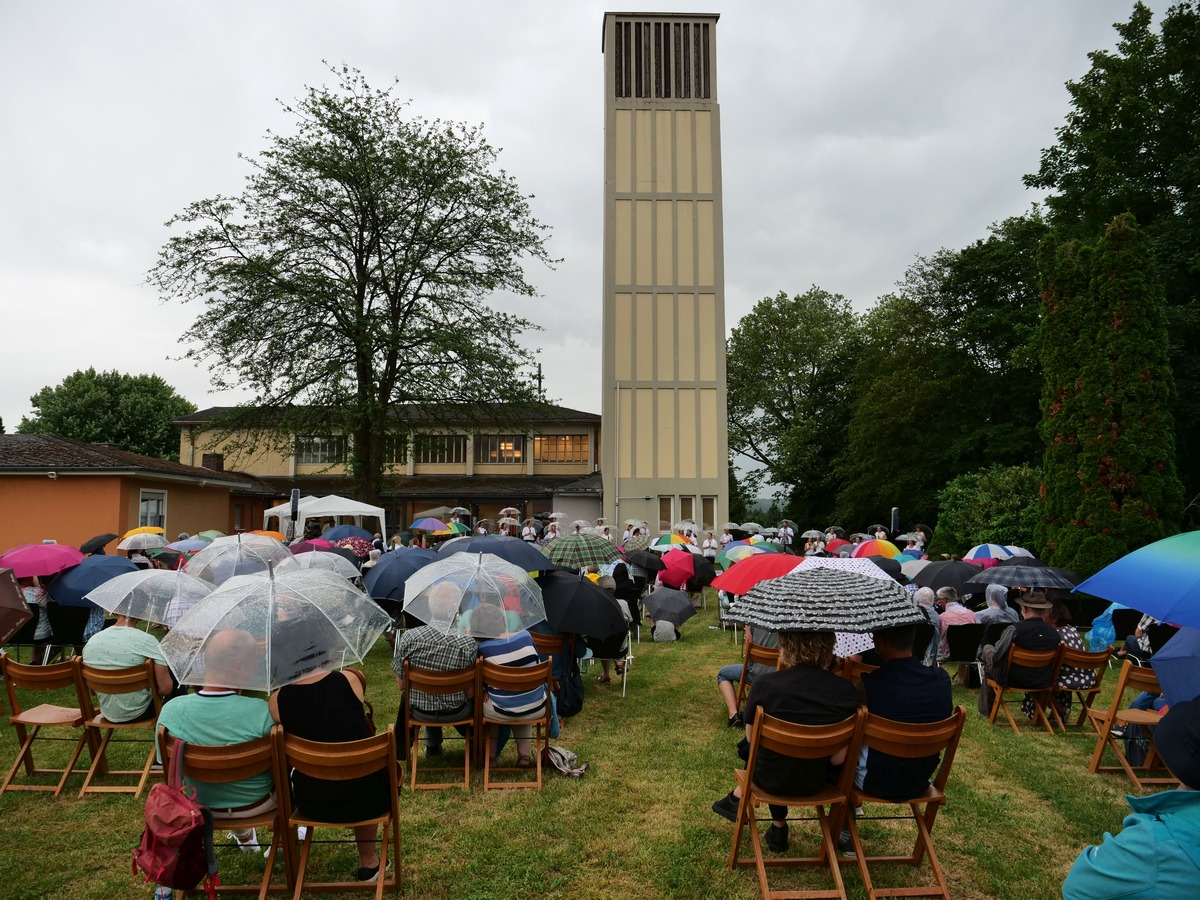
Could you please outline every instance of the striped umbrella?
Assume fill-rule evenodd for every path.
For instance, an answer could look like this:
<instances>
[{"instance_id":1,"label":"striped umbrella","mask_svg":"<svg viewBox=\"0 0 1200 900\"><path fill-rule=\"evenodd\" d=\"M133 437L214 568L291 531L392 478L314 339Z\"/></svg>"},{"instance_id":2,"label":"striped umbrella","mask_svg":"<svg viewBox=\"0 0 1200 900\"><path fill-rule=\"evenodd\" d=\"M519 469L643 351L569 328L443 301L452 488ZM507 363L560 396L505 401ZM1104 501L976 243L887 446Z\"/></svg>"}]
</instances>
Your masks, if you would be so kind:
<instances>
[{"instance_id":1,"label":"striped umbrella","mask_svg":"<svg viewBox=\"0 0 1200 900\"><path fill-rule=\"evenodd\" d=\"M731 603L728 614L734 620L778 631L866 632L925 622L925 616L914 604L906 591L893 581L824 566L801 565L797 570L778 578L761 582L742 597Z\"/></svg>"},{"instance_id":2,"label":"striped umbrella","mask_svg":"<svg viewBox=\"0 0 1200 900\"><path fill-rule=\"evenodd\" d=\"M965 560L988 559L1005 559L1015 554L1006 547L998 544L987 543L973 546L962 558Z\"/></svg>"}]
</instances>

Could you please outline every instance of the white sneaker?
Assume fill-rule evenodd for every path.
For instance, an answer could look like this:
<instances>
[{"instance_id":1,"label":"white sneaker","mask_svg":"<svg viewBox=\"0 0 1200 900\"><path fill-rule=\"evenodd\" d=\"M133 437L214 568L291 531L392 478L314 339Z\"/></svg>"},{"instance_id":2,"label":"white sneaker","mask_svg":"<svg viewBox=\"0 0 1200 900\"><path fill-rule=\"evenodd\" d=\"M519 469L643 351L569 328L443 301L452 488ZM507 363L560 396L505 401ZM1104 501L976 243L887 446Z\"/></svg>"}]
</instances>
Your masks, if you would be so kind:
<instances>
[{"instance_id":1,"label":"white sneaker","mask_svg":"<svg viewBox=\"0 0 1200 900\"><path fill-rule=\"evenodd\" d=\"M308 830L306 826L297 826L297 839L300 841L304 841L306 837Z\"/></svg>"},{"instance_id":2,"label":"white sneaker","mask_svg":"<svg viewBox=\"0 0 1200 900\"><path fill-rule=\"evenodd\" d=\"M155 900L173 900L174 896L174 892L173 889L156 884L154 896Z\"/></svg>"},{"instance_id":3,"label":"white sneaker","mask_svg":"<svg viewBox=\"0 0 1200 900\"><path fill-rule=\"evenodd\" d=\"M252 829L250 839L244 842L238 839L236 835L232 832L228 832L228 838L236 842L240 850L245 853L262 854L262 849L257 839L256 829Z\"/></svg>"}]
</instances>

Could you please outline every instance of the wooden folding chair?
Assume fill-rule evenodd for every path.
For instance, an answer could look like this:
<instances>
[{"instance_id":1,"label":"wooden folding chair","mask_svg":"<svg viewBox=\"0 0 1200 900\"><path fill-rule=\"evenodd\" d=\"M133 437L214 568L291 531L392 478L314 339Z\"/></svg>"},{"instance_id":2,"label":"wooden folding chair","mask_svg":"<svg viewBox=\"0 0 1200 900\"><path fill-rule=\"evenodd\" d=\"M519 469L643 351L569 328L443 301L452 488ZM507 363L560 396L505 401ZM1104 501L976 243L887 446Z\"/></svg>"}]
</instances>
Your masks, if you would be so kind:
<instances>
[{"instance_id":1,"label":"wooden folding chair","mask_svg":"<svg viewBox=\"0 0 1200 900\"><path fill-rule=\"evenodd\" d=\"M406 743L409 769L411 790L457 787L470 788L471 757L476 748L478 731L477 711L479 706L473 699L478 676L478 661L469 667L449 672L436 671L414 667L406 660L403 664L404 739ZM418 783L419 734L422 727L450 727L461 726L467 729L461 782ZM461 717L450 719L431 719L413 706L411 694L414 689L426 694L444 696L463 692L468 698L467 710ZM423 771L439 773L457 771L457 767L436 767L426 764Z\"/></svg>"},{"instance_id":2,"label":"wooden folding chair","mask_svg":"<svg viewBox=\"0 0 1200 900\"><path fill-rule=\"evenodd\" d=\"M985 683L995 692L988 722L994 725L998 712L1002 709L1014 733L1021 734L1020 730L1008 707L1009 702L1023 702L1025 693L1034 694L1034 725L1045 729L1049 733L1053 734L1053 728L1044 710L1050 702L1050 688L1033 688L1014 686L1007 683L1010 679L1013 666L1053 669L1059 651L1058 647L1043 651L1033 651L1012 645L1007 656L1004 685L999 684L995 679L988 677ZM1010 694L1009 699L1005 699L1006 694Z\"/></svg>"},{"instance_id":3,"label":"wooden folding chair","mask_svg":"<svg viewBox=\"0 0 1200 900\"><path fill-rule=\"evenodd\" d=\"M1107 671L1111 656L1107 649L1094 652L1074 650L1064 644L1060 646L1052 681L1054 691L1064 690L1057 687L1063 668L1070 668L1091 671L1093 680L1091 687L1075 689L1069 691L1082 705L1073 726L1081 729L1085 721L1090 722L1096 731L1095 721L1088 716L1092 705L1101 690L1104 675ZM1068 726L1063 720L1056 703L1052 702L1049 705L1055 723L1064 733L1068 733Z\"/></svg>"},{"instance_id":4,"label":"wooden folding chair","mask_svg":"<svg viewBox=\"0 0 1200 900\"><path fill-rule=\"evenodd\" d=\"M923 794L905 801L893 801L856 789L851 790L851 804L856 807L868 804L909 805L908 815L864 816L858 818L873 821L911 819L916 826L917 834L912 853L907 856L867 856L853 816L849 816L849 829L856 853L859 870L869 898L896 896L951 898L944 874L932 843L931 834L939 809L946 803L945 788L966 719L966 709L959 705L951 717L938 722L923 724L903 723L868 714L863 731L862 746L905 759L914 759L943 754L928 788ZM874 888L868 864L906 864L917 868L926 856L936 884L926 887Z\"/></svg>"},{"instance_id":5,"label":"wooden folding chair","mask_svg":"<svg viewBox=\"0 0 1200 900\"><path fill-rule=\"evenodd\" d=\"M1136 666L1132 660L1126 659L1121 668L1112 703L1107 710L1088 709L1087 714L1098 733L1097 742L1089 766L1089 772L1123 772L1139 791L1150 785L1179 785L1178 781L1159 759L1153 740L1153 731L1162 718L1155 710L1130 709L1123 708L1129 701L1124 698L1128 691L1160 694L1162 689L1152 668ZM1146 757L1142 764L1135 766L1130 763L1122 745L1123 739L1112 735L1112 728L1119 726L1130 732L1142 726L1150 736ZM1119 763L1115 766L1100 766L1105 747L1112 749ZM1160 776L1152 774L1160 770L1165 774Z\"/></svg>"},{"instance_id":6,"label":"wooden folding chair","mask_svg":"<svg viewBox=\"0 0 1200 900\"><path fill-rule=\"evenodd\" d=\"M8 720L16 732L20 747L15 760L0 786L0 795L7 791L52 791L55 797L60 795L86 743L95 759L95 738L83 726L91 703L82 687L73 660L44 666L17 663L6 653L0 653L0 668L8 697L9 713ZM34 759L33 744L40 737L41 741L73 742L74 746L64 769L38 767ZM58 691L71 688L77 707L68 707L45 703L27 709L22 704L16 691ZM27 776L61 775L56 784L12 783L22 765ZM68 736L41 735L42 728L57 729L79 729Z\"/></svg>"},{"instance_id":7,"label":"wooden folding chair","mask_svg":"<svg viewBox=\"0 0 1200 900\"><path fill-rule=\"evenodd\" d=\"M303 815L295 806L290 790L282 789L277 792L284 807L284 836L288 858L295 861L294 900L299 900L306 886L317 892L360 892L370 890L381 900L385 889L399 892L402 881L402 862L397 799L400 787L396 757L397 749L394 725L388 725L386 731L361 740L339 743L309 741L285 733L281 734L280 769L276 776L276 785L287 785L289 770L330 781L343 781L362 777L381 770L386 772L390 800L386 813L356 822L328 822ZM316 828L349 828L383 824L379 874L374 882L343 881L327 882L308 882L306 872ZM297 849L296 826L307 828L304 838ZM392 876L387 875L389 852L393 854L394 870Z\"/></svg>"},{"instance_id":8,"label":"wooden folding chair","mask_svg":"<svg viewBox=\"0 0 1200 900\"><path fill-rule=\"evenodd\" d=\"M841 665L838 670L838 674L845 680L852 684L856 685L861 681L862 675L877 670L878 666L870 665L857 660L848 658L843 660Z\"/></svg>"},{"instance_id":9,"label":"wooden folding chair","mask_svg":"<svg viewBox=\"0 0 1200 900\"><path fill-rule=\"evenodd\" d=\"M479 664L476 694L479 711L479 737L484 757L484 790L496 789L529 788L541 790L543 783L543 758L548 752L551 715L550 683L551 661L547 660L533 666L507 667L485 659ZM532 725L534 729L531 749L535 773L534 781L492 781L492 772L521 773L528 771L517 767L492 767L488 745L488 725ZM523 692L545 687L547 694L543 710L534 716L518 719L496 715L489 716L483 708L483 700L488 686L497 690Z\"/></svg>"},{"instance_id":10,"label":"wooden folding chair","mask_svg":"<svg viewBox=\"0 0 1200 900\"><path fill-rule=\"evenodd\" d=\"M755 864L763 898L789 897L846 898L846 893L839 865L836 829L840 829L852 784L865 709L859 708L854 715L839 723L822 726L798 725L760 712L753 725L746 769L733 772L742 792L733 836L729 867ZM844 749L848 755L836 785L827 784L817 793L802 797L776 795L763 791L754 784L754 775L762 748L796 759L816 760L829 757ZM811 857L764 857L754 809L760 804L774 804L789 807L788 821L818 821L821 840L820 853ZM767 867L798 867L803 866L827 866L834 881L835 889L795 892L771 890L767 875ZM755 859L740 859L740 853L743 830L748 826ZM796 807L806 807L815 811L815 817L793 817L790 810Z\"/></svg>"},{"instance_id":11,"label":"wooden folding chair","mask_svg":"<svg viewBox=\"0 0 1200 900\"><path fill-rule=\"evenodd\" d=\"M736 692L735 708L741 710L750 685L749 674L751 663L756 663L778 669L780 665L778 648L770 648L754 643L747 629L744 647L743 665Z\"/></svg>"},{"instance_id":12,"label":"wooden folding chair","mask_svg":"<svg viewBox=\"0 0 1200 900\"><path fill-rule=\"evenodd\" d=\"M549 659L552 665L552 673L555 668L559 668L557 661L560 657L566 656L566 666L561 670L568 673L574 657L574 650L575 636L571 634L545 634L530 632L534 645L539 657ZM552 676L552 688L556 694L559 688L560 679Z\"/></svg>"},{"instance_id":13,"label":"wooden folding chair","mask_svg":"<svg viewBox=\"0 0 1200 900\"><path fill-rule=\"evenodd\" d=\"M98 705L92 707L84 724L85 730L93 730L100 735L99 743L79 794L80 798L89 793L132 793L135 798L139 796L149 778L155 759L155 729L162 702L158 692L154 670L154 662L150 659L141 665L118 669L102 669L84 664L77 656L74 662L78 669L88 702L91 703L90 693L121 694L149 689L154 716L133 722L115 723L105 718L98 710ZM107 767L106 751L111 743L144 743L149 745L142 769L113 770ZM98 775L138 777L137 785L100 785L93 782ZM140 729L147 733L145 738L129 738L112 741L116 732L129 733Z\"/></svg>"},{"instance_id":14,"label":"wooden folding chair","mask_svg":"<svg viewBox=\"0 0 1200 900\"><path fill-rule=\"evenodd\" d=\"M229 784L269 772L275 780L280 769L278 758L282 741L282 728L276 724L269 735L255 740L228 746L210 746L185 743L181 764L181 776L193 782L205 784ZM218 893L257 894L260 900L270 893L291 892L294 882L293 868L284 836L285 832L283 807L278 803L275 808L251 817L231 817L213 809L214 831L267 828L272 832L271 844L267 852L263 876L258 884L233 885L222 882L218 888ZM160 726L156 731L156 741L164 772L169 770L177 743L165 728ZM286 885L271 884L276 856L282 857ZM277 781L276 798L281 794Z\"/></svg>"}]
</instances>

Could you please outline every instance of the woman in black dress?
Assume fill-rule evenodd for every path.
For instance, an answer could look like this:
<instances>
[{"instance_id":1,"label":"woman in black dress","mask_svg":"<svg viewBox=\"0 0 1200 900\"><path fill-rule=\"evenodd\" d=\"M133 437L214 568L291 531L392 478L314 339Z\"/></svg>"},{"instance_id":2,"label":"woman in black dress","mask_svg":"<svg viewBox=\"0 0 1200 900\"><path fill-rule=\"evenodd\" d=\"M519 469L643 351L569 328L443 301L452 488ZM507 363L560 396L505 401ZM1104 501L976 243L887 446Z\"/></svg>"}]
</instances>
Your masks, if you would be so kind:
<instances>
[{"instance_id":1,"label":"woman in black dress","mask_svg":"<svg viewBox=\"0 0 1200 900\"><path fill-rule=\"evenodd\" d=\"M295 641L312 649L311 653L287 654L286 659L304 659L295 672L287 673L282 680L300 677L276 691L268 700L272 714L287 733L303 739L330 743L355 741L372 736L374 731L366 717L364 706L365 676L358 670L333 671L326 652L333 642L322 639L322 627L311 622L296 621L294 625L287 623L276 633L278 646ZM343 781L324 781L293 770L291 774L291 789L295 805L304 816L331 822L353 822L381 815L389 808L389 781L382 770L360 778ZM377 825L365 825L354 828L359 855L358 881L372 881L378 874Z\"/></svg>"}]
</instances>

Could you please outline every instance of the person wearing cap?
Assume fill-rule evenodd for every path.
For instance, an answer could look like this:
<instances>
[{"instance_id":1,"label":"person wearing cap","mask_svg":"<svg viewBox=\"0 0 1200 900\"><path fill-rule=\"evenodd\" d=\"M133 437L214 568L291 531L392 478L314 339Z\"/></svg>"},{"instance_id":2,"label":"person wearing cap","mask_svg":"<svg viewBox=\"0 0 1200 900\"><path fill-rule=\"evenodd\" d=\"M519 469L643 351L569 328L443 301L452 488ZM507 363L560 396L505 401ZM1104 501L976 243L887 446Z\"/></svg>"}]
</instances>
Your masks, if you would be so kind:
<instances>
[{"instance_id":1,"label":"person wearing cap","mask_svg":"<svg viewBox=\"0 0 1200 900\"><path fill-rule=\"evenodd\" d=\"M1031 651L1043 651L1057 648L1062 641L1058 631L1044 620L1043 614L1053 606L1042 592L1031 592L1020 597L1022 621L1005 629L995 644L984 645L979 653L988 677L999 684L1032 690L1041 690L1049 687L1053 671L1053 665L1033 668L1019 665L1006 666L1009 649L1014 646ZM989 716L993 702L993 693L985 681L979 692L978 710L981 715Z\"/></svg>"},{"instance_id":2,"label":"person wearing cap","mask_svg":"<svg viewBox=\"0 0 1200 900\"><path fill-rule=\"evenodd\" d=\"M1181 782L1181 788L1144 797L1127 796L1132 813L1124 818L1122 831L1116 835L1105 833L1101 844L1085 847L1070 869L1062 887L1063 900L1118 900L1140 898L1191 898L1197 896L1200 873L1200 700L1195 699L1172 705L1155 730L1155 747L1163 761Z\"/></svg>"}]
</instances>

